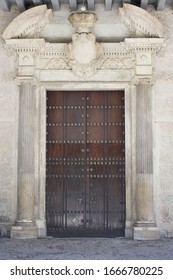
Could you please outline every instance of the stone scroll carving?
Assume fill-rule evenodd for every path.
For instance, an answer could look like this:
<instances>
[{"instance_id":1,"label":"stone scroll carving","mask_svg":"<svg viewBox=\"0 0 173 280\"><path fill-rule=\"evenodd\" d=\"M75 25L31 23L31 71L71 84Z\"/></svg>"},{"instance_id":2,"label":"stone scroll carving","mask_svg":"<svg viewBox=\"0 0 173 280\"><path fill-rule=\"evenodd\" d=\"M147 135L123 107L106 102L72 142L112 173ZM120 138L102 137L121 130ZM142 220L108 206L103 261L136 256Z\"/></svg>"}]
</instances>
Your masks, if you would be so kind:
<instances>
[{"instance_id":1,"label":"stone scroll carving","mask_svg":"<svg viewBox=\"0 0 173 280\"><path fill-rule=\"evenodd\" d=\"M128 4L124 4L123 6L124 7L119 9L120 13L121 19L125 24L127 26L131 33L131 37L136 37L141 38L139 37L156 38L163 38L164 36L164 29L162 25L155 17L151 15L146 11L136 6Z\"/></svg>"},{"instance_id":2,"label":"stone scroll carving","mask_svg":"<svg viewBox=\"0 0 173 280\"><path fill-rule=\"evenodd\" d=\"M52 12L50 9L48 10L46 5L42 5L30 9L21 14L13 20L3 33L3 38L6 39L10 39L31 38L38 38L41 31L45 25L49 23L52 16Z\"/></svg>"}]
</instances>

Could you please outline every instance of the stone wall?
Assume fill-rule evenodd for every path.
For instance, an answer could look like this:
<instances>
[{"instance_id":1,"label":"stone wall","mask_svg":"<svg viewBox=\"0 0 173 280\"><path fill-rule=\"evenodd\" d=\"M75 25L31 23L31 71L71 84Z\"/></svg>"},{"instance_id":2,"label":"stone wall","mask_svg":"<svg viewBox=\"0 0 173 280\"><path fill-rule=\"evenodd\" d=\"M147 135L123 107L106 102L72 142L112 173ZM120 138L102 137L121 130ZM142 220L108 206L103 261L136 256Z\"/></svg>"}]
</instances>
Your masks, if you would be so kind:
<instances>
[{"instance_id":1,"label":"stone wall","mask_svg":"<svg viewBox=\"0 0 173 280\"><path fill-rule=\"evenodd\" d=\"M173 29L172 6L167 6L163 12L156 12L154 9L150 7L149 11L162 23L165 29L166 40L165 41L165 50L161 51L156 59L155 84L155 98L154 102L155 110L155 189L157 205L157 219L158 225L163 236L168 237L173 237L173 150L172 146L173 140Z\"/></svg>"},{"instance_id":2,"label":"stone wall","mask_svg":"<svg viewBox=\"0 0 173 280\"><path fill-rule=\"evenodd\" d=\"M0 9L0 148L0 214L0 236L9 235L9 225L15 221L16 215L16 204L17 174L17 131L17 96L14 90L14 83L13 83L15 75L15 63L14 58L10 57L6 54L2 45L2 34L5 29L8 25L20 12L13 6L11 13L5 13Z\"/></svg>"},{"instance_id":3,"label":"stone wall","mask_svg":"<svg viewBox=\"0 0 173 280\"><path fill-rule=\"evenodd\" d=\"M151 14L158 18L165 28L166 32L165 50L160 51L156 59L154 81L154 153L154 196L156 208L156 220L162 236L169 237L173 236L173 150L172 146L173 140L173 48L173 29L172 6L167 6L165 10L161 12L157 12L151 5L148 10ZM0 236L8 235L9 228L15 221L17 214L17 152L18 130L18 95L15 89L14 79L16 74L15 62L15 58L6 53L2 45L2 33L8 25L19 13L15 5L9 14L0 10L0 160ZM104 8L98 4L96 10L99 20L95 28L95 33L100 41L103 40L113 42L121 41L126 37L131 36L125 25L121 24L118 17L117 6L115 5L113 11L109 12L104 12ZM47 25L42 32L42 36L49 41L53 41L56 37L56 41L69 41L73 30L68 23L67 18L69 13L65 5L60 12L56 12L51 24Z\"/></svg>"}]
</instances>

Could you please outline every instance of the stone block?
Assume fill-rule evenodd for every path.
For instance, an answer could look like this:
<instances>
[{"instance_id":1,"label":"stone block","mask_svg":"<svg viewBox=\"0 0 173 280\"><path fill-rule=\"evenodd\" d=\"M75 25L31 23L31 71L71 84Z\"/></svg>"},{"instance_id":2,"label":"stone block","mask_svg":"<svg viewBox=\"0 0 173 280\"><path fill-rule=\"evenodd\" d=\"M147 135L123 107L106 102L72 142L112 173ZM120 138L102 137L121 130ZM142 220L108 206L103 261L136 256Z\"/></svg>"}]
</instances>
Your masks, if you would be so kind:
<instances>
[{"instance_id":1,"label":"stone block","mask_svg":"<svg viewBox=\"0 0 173 280\"><path fill-rule=\"evenodd\" d=\"M11 238L18 239L34 239L38 238L38 230L36 226L12 226L11 231Z\"/></svg>"},{"instance_id":2,"label":"stone block","mask_svg":"<svg viewBox=\"0 0 173 280\"><path fill-rule=\"evenodd\" d=\"M160 239L160 235L159 230L157 227L134 227L134 240L155 240Z\"/></svg>"},{"instance_id":3,"label":"stone block","mask_svg":"<svg viewBox=\"0 0 173 280\"><path fill-rule=\"evenodd\" d=\"M136 74L139 75L151 75L152 73L152 66L150 66L146 65L148 66L144 65L142 66L138 66L134 67L136 68Z\"/></svg>"}]
</instances>

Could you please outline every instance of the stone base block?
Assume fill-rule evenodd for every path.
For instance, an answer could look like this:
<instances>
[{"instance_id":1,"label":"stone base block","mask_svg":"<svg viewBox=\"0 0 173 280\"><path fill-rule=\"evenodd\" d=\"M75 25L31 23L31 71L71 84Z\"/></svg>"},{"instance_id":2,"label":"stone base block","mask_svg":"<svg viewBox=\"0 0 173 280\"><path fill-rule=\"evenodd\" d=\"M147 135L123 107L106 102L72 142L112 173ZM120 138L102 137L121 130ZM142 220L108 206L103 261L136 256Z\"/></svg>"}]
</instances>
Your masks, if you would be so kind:
<instances>
[{"instance_id":1,"label":"stone base block","mask_svg":"<svg viewBox=\"0 0 173 280\"><path fill-rule=\"evenodd\" d=\"M34 239L38 238L38 230L37 226L30 226L26 225L28 226L12 226L11 231L11 238L20 239Z\"/></svg>"},{"instance_id":2,"label":"stone base block","mask_svg":"<svg viewBox=\"0 0 173 280\"><path fill-rule=\"evenodd\" d=\"M159 230L157 227L148 227L136 226L138 227L134 227L134 240L155 240L160 239L160 235Z\"/></svg>"},{"instance_id":3,"label":"stone base block","mask_svg":"<svg viewBox=\"0 0 173 280\"><path fill-rule=\"evenodd\" d=\"M36 224L38 228L38 238L46 238L47 236L46 221L44 220L36 220Z\"/></svg>"},{"instance_id":4,"label":"stone base block","mask_svg":"<svg viewBox=\"0 0 173 280\"><path fill-rule=\"evenodd\" d=\"M125 229L125 238L129 239L133 239L133 228L131 229Z\"/></svg>"}]
</instances>

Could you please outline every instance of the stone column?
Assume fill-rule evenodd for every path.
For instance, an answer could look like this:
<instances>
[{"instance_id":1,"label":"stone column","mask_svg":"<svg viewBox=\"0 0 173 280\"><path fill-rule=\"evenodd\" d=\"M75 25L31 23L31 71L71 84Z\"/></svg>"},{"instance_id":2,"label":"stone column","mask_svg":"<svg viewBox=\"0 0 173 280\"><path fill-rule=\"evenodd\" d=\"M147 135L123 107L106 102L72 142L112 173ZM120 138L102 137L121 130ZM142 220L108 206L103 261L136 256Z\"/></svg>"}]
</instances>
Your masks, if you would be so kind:
<instances>
[{"instance_id":1,"label":"stone column","mask_svg":"<svg viewBox=\"0 0 173 280\"><path fill-rule=\"evenodd\" d=\"M18 140L18 208L17 219L15 225L11 230L11 238L37 238L37 228L34 221L34 190L35 186L34 165L34 149L35 119L35 101L34 86L32 85L32 81L22 81L19 87L19 117Z\"/></svg>"},{"instance_id":2,"label":"stone column","mask_svg":"<svg viewBox=\"0 0 173 280\"><path fill-rule=\"evenodd\" d=\"M152 96L152 88L150 84L146 82L140 82L136 87L136 151L136 211L137 219L134 228L134 239L144 240L151 239L159 239L159 232L155 222L154 211L153 183L153 131Z\"/></svg>"}]
</instances>

